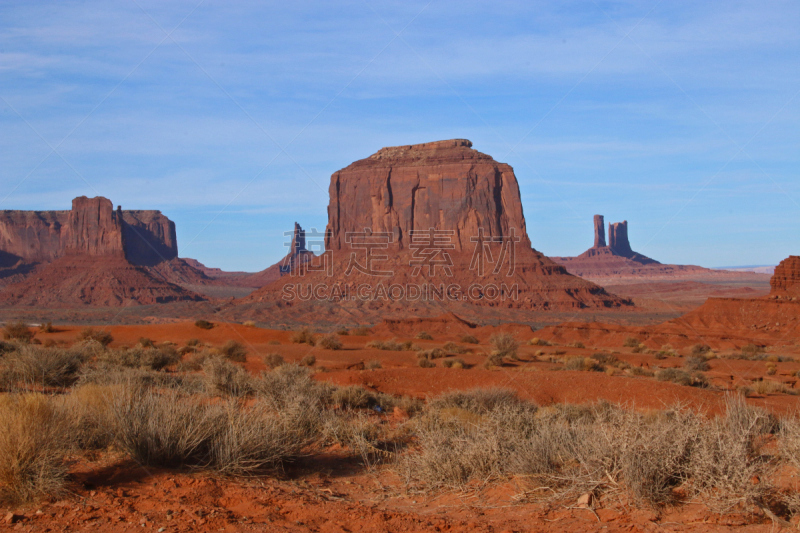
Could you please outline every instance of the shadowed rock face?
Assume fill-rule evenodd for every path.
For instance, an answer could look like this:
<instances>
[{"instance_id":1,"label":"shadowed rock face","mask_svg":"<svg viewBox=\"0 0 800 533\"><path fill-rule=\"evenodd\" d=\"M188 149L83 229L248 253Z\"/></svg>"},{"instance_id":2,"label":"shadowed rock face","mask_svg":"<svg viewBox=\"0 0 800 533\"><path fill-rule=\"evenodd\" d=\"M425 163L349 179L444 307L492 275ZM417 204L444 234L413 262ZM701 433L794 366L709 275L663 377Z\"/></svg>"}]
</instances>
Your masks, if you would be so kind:
<instances>
[{"instance_id":1,"label":"shadowed rock face","mask_svg":"<svg viewBox=\"0 0 800 533\"><path fill-rule=\"evenodd\" d=\"M788 294L794 296L800 296L800 256L791 256L784 260L776 267L773 275L770 281L771 289L771 294Z\"/></svg>"},{"instance_id":2,"label":"shadowed rock face","mask_svg":"<svg viewBox=\"0 0 800 533\"><path fill-rule=\"evenodd\" d=\"M174 223L157 211L124 211L119 208L115 211L110 200L102 197L91 198L80 197L73 199L71 211L0 211L0 258L3 266L12 266L19 262L47 262L66 255L79 255L123 257L135 265L151 266L177 257L177 241Z\"/></svg>"},{"instance_id":3,"label":"shadowed rock face","mask_svg":"<svg viewBox=\"0 0 800 533\"><path fill-rule=\"evenodd\" d=\"M628 228L627 221L622 221L624 222L609 224L609 246L616 255L631 258L636 254L631 248L628 236Z\"/></svg>"},{"instance_id":4,"label":"shadowed rock face","mask_svg":"<svg viewBox=\"0 0 800 533\"><path fill-rule=\"evenodd\" d=\"M330 187L329 221L326 234L326 250L346 249L346 233L361 232L368 227L373 233L386 232L392 235L393 246L401 249L408 248L410 230L454 230L456 251L471 250L470 237L477 236L480 227L486 237L508 237L512 231L523 239L521 246L530 247L522 211L518 184L511 167L471 148L472 144L469 140L457 139L420 144L383 148L368 158L358 161L332 175Z\"/></svg>"}]
</instances>

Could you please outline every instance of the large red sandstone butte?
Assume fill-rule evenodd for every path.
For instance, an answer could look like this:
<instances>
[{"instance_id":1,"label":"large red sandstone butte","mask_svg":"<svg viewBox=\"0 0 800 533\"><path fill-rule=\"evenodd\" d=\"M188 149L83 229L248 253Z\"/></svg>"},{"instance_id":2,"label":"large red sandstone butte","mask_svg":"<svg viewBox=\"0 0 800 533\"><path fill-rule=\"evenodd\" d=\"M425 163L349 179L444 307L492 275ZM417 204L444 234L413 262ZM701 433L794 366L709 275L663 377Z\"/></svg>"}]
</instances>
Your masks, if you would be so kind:
<instances>
[{"instance_id":1,"label":"large red sandstone butte","mask_svg":"<svg viewBox=\"0 0 800 533\"><path fill-rule=\"evenodd\" d=\"M326 255L312 258L277 280L248 296L226 311L232 317L258 317L279 311L296 319L320 319L323 307L326 316L365 320L390 314L402 317L411 314L439 315L445 310L455 310L463 306L483 306L536 310L565 310L589 308L609 308L631 305L628 301L609 294L598 286L574 276L531 247L521 205L519 187L512 167L473 149L470 141L460 139L386 148L365 159L357 161L332 175L325 242ZM426 300L388 291L380 294L380 287L405 287L409 285L457 286L456 298ZM342 289L344 297L332 301L328 296L307 298L295 290L323 285ZM354 293L360 287L365 289L366 299Z\"/></svg>"}]
</instances>

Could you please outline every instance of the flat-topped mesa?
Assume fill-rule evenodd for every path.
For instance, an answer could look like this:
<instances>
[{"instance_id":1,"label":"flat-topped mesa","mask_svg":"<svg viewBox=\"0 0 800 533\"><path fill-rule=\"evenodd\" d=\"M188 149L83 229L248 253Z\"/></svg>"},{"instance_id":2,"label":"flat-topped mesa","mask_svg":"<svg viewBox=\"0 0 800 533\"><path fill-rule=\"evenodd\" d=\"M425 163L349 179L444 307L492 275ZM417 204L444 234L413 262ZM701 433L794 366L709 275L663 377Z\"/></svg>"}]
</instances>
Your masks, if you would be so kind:
<instances>
[{"instance_id":1,"label":"flat-topped mesa","mask_svg":"<svg viewBox=\"0 0 800 533\"><path fill-rule=\"evenodd\" d=\"M606 245L605 231L604 224L604 215L594 215L594 235L595 235L593 248L605 247Z\"/></svg>"},{"instance_id":2,"label":"flat-topped mesa","mask_svg":"<svg viewBox=\"0 0 800 533\"><path fill-rule=\"evenodd\" d=\"M786 295L795 297L800 296L800 256L791 256L783 260L775 269L774 273L770 281L771 291L771 295Z\"/></svg>"},{"instance_id":3,"label":"flat-topped mesa","mask_svg":"<svg viewBox=\"0 0 800 533\"><path fill-rule=\"evenodd\" d=\"M73 199L71 211L16 211L8 210L0 212L0 250L3 258L1 266L10 266L18 262L30 263L51 261L66 255L78 255L123 257L135 265L150 266L176 258L178 254L175 224L157 210L136 210L124 211L119 207L114 211L111 201L103 197L88 198L83 196Z\"/></svg>"},{"instance_id":4,"label":"flat-topped mesa","mask_svg":"<svg viewBox=\"0 0 800 533\"><path fill-rule=\"evenodd\" d=\"M464 138L419 144L384 148L367 158L357 161L332 175L330 186L329 221L326 231L326 250L347 249L346 234L368 231L391 235L392 246L398 249L407 249L410 242L410 232L434 229L451 233L456 252L471 250L475 243L470 240L482 233L486 238L521 237L520 248L529 248L530 244L523 216L518 183L511 167L471 148L472 143Z\"/></svg>"}]
</instances>

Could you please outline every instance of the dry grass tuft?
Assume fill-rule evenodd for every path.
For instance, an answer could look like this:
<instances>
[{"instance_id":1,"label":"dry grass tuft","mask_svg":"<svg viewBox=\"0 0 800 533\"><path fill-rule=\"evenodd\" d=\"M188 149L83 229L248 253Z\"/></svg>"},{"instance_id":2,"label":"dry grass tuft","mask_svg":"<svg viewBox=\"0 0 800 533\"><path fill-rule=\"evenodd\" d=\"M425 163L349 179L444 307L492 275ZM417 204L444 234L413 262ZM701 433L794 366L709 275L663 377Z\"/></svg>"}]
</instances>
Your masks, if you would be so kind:
<instances>
[{"instance_id":1,"label":"dry grass tuft","mask_svg":"<svg viewBox=\"0 0 800 533\"><path fill-rule=\"evenodd\" d=\"M503 358L507 357L514 358L517 356L517 351L519 347L519 342L509 333L499 333L491 336L489 340L490 343L493 348L493 354Z\"/></svg>"},{"instance_id":2,"label":"dry grass tuft","mask_svg":"<svg viewBox=\"0 0 800 533\"><path fill-rule=\"evenodd\" d=\"M71 448L72 437L67 419L55 406L53 400L41 395L27 394L4 396L0 402L0 425L4 428L0 432L0 496L8 502L16 504L47 496L57 496L63 492L68 470L64 460Z\"/></svg>"},{"instance_id":3,"label":"dry grass tuft","mask_svg":"<svg viewBox=\"0 0 800 533\"><path fill-rule=\"evenodd\" d=\"M16 350L6 354L4 358L4 367L5 379L9 384L14 383L38 384L49 387L64 387L73 384L78 378L78 374L87 357L82 350L75 347L68 349L53 347L47 348L40 346L22 344Z\"/></svg>"},{"instance_id":4,"label":"dry grass tuft","mask_svg":"<svg viewBox=\"0 0 800 533\"><path fill-rule=\"evenodd\" d=\"M428 333L429 332L423 331L416 334L415 338L419 340L433 340L433 336Z\"/></svg>"}]
</instances>

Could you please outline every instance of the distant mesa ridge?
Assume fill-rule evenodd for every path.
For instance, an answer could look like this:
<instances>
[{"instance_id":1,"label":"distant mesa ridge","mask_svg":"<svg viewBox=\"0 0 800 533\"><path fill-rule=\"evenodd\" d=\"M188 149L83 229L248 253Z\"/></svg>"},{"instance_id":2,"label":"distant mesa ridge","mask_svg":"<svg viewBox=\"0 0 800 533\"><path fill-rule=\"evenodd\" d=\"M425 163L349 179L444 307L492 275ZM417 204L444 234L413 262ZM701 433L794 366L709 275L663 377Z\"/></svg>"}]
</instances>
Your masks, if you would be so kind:
<instances>
[{"instance_id":1,"label":"distant mesa ridge","mask_svg":"<svg viewBox=\"0 0 800 533\"><path fill-rule=\"evenodd\" d=\"M103 197L89 198L83 196L73 199L71 211L26 211L8 210L0 211L0 266L8 267L19 262L29 263L50 261L68 255L112 256L123 257L134 265L151 266L177 258L178 252L175 224L159 211L151 210L122 210L120 206L114 211L111 201Z\"/></svg>"}]
</instances>

